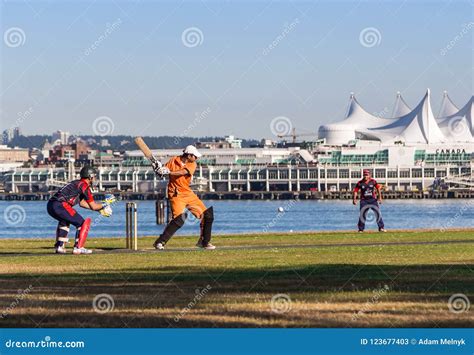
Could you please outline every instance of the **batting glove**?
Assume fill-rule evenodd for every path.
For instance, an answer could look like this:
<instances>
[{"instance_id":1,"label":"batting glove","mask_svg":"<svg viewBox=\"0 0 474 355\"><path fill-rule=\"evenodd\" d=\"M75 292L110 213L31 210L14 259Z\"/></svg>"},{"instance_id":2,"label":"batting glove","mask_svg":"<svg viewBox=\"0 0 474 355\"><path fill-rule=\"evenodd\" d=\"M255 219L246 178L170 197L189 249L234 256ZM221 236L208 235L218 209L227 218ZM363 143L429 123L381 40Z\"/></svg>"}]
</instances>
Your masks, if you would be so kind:
<instances>
[{"instance_id":1,"label":"batting glove","mask_svg":"<svg viewBox=\"0 0 474 355\"><path fill-rule=\"evenodd\" d=\"M165 166L164 166L160 168L157 173L160 175L164 176L165 175L169 175L170 173L170 169Z\"/></svg>"},{"instance_id":2,"label":"batting glove","mask_svg":"<svg viewBox=\"0 0 474 355\"><path fill-rule=\"evenodd\" d=\"M105 205L100 211L99 209L100 214L105 217L109 217L112 216L113 212L111 207L109 206L111 205Z\"/></svg>"},{"instance_id":3,"label":"batting glove","mask_svg":"<svg viewBox=\"0 0 474 355\"><path fill-rule=\"evenodd\" d=\"M110 194L106 194L105 197L104 202L108 205L110 205L116 202L116 199L114 195Z\"/></svg>"},{"instance_id":4,"label":"batting glove","mask_svg":"<svg viewBox=\"0 0 474 355\"><path fill-rule=\"evenodd\" d=\"M163 165L159 162L157 161L153 161L155 162L151 162L153 163L151 164L153 169L156 174L160 175L160 173L159 172L162 166Z\"/></svg>"}]
</instances>

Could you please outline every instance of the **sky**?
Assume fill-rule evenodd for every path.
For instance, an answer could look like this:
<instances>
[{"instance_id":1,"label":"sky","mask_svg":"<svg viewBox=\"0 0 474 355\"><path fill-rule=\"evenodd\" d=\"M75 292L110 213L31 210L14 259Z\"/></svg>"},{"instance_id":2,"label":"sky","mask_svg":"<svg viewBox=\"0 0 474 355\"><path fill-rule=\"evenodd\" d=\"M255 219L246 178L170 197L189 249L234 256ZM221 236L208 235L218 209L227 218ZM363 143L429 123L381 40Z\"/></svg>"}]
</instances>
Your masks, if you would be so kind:
<instances>
[{"instance_id":1,"label":"sky","mask_svg":"<svg viewBox=\"0 0 474 355\"><path fill-rule=\"evenodd\" d=\"M389 116L398 90L412 108L421 100L427 88L431 89L433 111L437 113L443 92L447 90L453 101L461 108L473 93L473 4L467 1L171 1L132 0L59 1L3 0L1 4L0 100L1 130L18 125L24 134L49 134L57 129L79 134L102 134L220 136L232 134L242 138L274 138L277 133L288 133L292 127L299 133L312 134L320 125L340 120L344 117L351 91L368 112Z\"/></svg>"}]
</instances>

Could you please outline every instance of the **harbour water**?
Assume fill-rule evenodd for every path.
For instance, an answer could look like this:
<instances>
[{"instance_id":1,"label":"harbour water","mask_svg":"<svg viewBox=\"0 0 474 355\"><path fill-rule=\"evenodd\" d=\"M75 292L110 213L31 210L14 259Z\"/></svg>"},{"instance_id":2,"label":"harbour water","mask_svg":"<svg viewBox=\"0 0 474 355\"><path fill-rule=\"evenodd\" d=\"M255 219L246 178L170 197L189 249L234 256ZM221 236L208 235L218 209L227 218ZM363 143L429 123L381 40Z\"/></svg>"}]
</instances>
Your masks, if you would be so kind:
<instances>
[{"instance_id":1,"label":"harbour water","mask_svg":"<svg viewBox=\"0 0 474 355\"><path fill-rule=\"evenodd\" d=\"M214 206L215 217L214 234L242 234L246 233L316 231L355 230L360 209L347 200L313 200L257 201L253 200L227 201L205 200L207 206ZM410 229L433 228L438 229L474 227L474 199L444 199L440 200L386 200L380 209L387 229ZM57 223L46 213L46 201L0 201L0 238L54 238ZM109 218L102 217L97 213L78 208L83 217L91 217L93 221L90 237L117 237L125 235L125 202L114 203L114 215ZM154 201L138 201L138 236L158 235L165 226L156 224ZM189 217L186 223L177 235L199 235L199 221ZM369 214L366 229L376 229L375 218ZM71 236L75 233L72 227Z\"/></svg>"}]
</instances>

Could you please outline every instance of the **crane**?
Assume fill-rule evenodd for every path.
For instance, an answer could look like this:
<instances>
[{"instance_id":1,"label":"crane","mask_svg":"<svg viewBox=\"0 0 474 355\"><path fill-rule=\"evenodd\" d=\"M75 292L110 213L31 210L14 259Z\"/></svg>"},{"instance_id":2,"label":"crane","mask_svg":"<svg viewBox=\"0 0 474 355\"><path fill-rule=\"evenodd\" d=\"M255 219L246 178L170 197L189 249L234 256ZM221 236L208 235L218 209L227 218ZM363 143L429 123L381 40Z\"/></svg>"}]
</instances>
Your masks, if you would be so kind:
<instances>
[{"instance_id":1,"label":"crane","mask_svg":"<svg viewBox=\"0 0 474 355\"><path fill-rule=\"evenodd\" d=\"M291 134L287 134L285 135L281 134L277 135L279 139L280 138L292 137L292 143L296 143L296 139L297 137L308 136L317 136L317 134L309 133L296 134L296 130L293 126L292 131L292 133Z\"/></svg>"}]
</instances>

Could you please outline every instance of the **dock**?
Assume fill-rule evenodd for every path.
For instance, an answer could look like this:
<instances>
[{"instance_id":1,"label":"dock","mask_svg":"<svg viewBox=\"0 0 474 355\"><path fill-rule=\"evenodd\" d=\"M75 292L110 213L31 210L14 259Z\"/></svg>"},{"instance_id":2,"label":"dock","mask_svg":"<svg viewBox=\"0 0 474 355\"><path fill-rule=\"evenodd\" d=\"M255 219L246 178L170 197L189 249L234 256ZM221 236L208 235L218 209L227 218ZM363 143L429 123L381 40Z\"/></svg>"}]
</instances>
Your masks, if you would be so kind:
<instances>
[{"instance_id":1,"label":"dock","mask_svg":"<svg viewBox=\"0 0 474 355\"><path fill-rule=\"evenodd\" d=\"M255 191L251 192L245 191L219 192L197 191L196 193L202 200L290 200L294 199L299 200L350 200L353 196L351 191L268 191ZM387 191L383 193L383 198L387 200L400 199L465 199L474 198L474 190L464 189L466 190L455 189L457 190L433 191ZM52 193L48 192L36 192L34 193L0 193L0 201L47 201L50 197ZM130 201L135 200L160 200L166 197L163 192L149 192L145 193L133 192L114 192L113 194L120 200ZM102 200L107 192L101 192L93 194L97 200Z\"/></svg>"}]
</instances>

